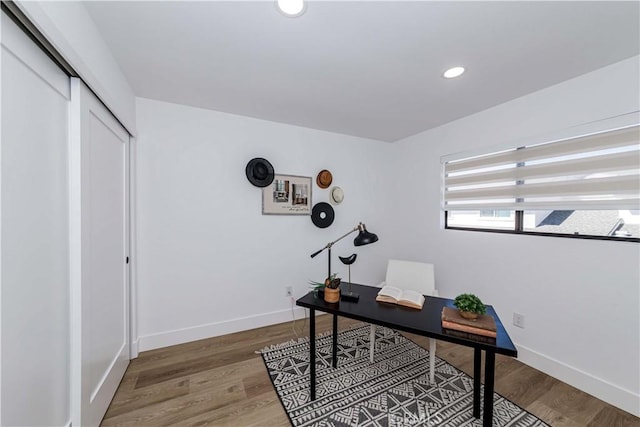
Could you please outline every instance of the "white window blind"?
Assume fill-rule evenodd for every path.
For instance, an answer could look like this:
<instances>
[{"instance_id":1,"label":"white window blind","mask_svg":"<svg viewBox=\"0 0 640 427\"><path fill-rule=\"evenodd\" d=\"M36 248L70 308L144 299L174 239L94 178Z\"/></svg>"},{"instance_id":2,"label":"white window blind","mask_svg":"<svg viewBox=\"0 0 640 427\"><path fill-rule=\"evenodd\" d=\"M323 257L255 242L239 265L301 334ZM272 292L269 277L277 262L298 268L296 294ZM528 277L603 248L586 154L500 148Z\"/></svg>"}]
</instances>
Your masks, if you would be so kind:
<instances>
[{"instance_id":1,"label":"white window blind","mask_svg":"<svg viewBox=\"0 0 640 427\"><path fill-rule=\"evenodd\" d=\"M521 210L530 209L575 210L586 209L601 210L640 209L640 129L637 118L638 114L633 114L633 124L615 128L586 133L547 142L537 142L514 148L466 157L444 160L444 210L509 209Z\"/></svg>"}]
</instances>

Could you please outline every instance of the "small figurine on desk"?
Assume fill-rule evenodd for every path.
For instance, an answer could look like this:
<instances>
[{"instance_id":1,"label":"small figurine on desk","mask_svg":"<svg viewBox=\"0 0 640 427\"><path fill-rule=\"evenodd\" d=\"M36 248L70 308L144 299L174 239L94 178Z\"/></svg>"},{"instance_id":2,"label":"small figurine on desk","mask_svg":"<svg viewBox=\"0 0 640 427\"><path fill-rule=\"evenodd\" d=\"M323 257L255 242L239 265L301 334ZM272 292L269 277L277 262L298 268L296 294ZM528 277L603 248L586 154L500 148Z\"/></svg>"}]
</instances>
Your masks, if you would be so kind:
<instances>
[{"instance_id":1,"label":"small figurine on desk","mask_svg":"<svg viewBox=\"0 0 640 427\"><path fill-rule=\"evenodd\" d=\"M347 301L357 302L359 299L359 295L351 291L351 281L350 270L351 266L355 261L357 257L355 253L347 257L339 257L339 258L343 264L348 265L349 273L348 272L349 282L349 291L342 294L341 299Z\"/></svg>"}]
</instances>

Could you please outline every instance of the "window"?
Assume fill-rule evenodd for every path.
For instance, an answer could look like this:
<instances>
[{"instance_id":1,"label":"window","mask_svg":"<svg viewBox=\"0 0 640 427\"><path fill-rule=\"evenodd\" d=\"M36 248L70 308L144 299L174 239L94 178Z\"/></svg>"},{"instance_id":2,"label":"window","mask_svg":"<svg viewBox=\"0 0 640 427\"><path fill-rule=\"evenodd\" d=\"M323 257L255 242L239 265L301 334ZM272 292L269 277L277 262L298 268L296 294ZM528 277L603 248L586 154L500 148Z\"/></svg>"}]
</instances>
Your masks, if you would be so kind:
<instances>
[{"instance_id":1,"label":"window","mask_svg":"<svg viewBox=\"0 0 640 427\"><path fill-rule=\"evenodd\" d=\"M476 229L577 237L601 238L640 241L640 145L638 112L566 131L564 135L521 143L517 147L443 158L444 172L443 206L446 228Z\"/></svg>"},{"instance_id":2,"label":"window","mask_svg":"<svg viewBox=\"0 0 640 427\"><path fill-rule=\"evenodd\" d=\"M515 226L515 211L511 210L451 210L447 212L447 223L449 227L464 228L490 229L509 230L513 230Z\"/></svg>"}]
</instances>

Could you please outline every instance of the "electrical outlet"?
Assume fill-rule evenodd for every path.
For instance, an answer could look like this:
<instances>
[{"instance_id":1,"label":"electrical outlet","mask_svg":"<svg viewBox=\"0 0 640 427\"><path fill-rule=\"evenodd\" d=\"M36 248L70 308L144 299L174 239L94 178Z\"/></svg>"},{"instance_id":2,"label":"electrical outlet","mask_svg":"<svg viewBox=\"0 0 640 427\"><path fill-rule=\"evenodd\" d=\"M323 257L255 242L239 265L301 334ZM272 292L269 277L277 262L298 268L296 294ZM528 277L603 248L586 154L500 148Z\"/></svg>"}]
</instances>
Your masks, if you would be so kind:
<instances>
[{"instance_id":1,"label":"electrical outlet","mask_svg":"<svg viewBox=\"0 0 640 427\"><path fill-rule=\"evenodd\" d=\"M288 286L285 288L286 292L286 297L292 297L293 293L293 291L292 286Z\"/></svg>"},{"instance_id":2,"label":"electrical outlet","mask_svg":"<svg viewBox=\"0 0 640 427\"><path fill-rule=\"evenodd\" d=\"M517 313L514 312L513 315L513 324L516 326L524 329L524 315Z\"/></svg>"}]
</instances>

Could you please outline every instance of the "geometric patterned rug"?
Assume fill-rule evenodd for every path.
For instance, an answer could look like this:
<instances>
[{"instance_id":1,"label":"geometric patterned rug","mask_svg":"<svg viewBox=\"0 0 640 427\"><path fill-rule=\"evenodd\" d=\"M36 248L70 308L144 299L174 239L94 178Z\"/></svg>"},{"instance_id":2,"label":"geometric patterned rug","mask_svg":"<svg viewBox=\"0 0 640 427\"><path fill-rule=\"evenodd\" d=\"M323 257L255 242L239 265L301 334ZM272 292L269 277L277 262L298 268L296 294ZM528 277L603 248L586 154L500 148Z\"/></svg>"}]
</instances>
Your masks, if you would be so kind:
<instances>
[{"instance_id":1,"label":"geometric patterned rug","mask_svg":"<svg viewBox=\"0 0 640 427\"><path fill-rule=\"evenodd\" d=\"M316 341L316 401L310 401L309 384L309 343L307 338L268 347L260 351L271 380L293 426L481 426L482 421L472 416L473 379L437 357L435 375L436 385L429 384L429 352L393 330L378 326L376 330L376 344L374 363L369 363L369 325L362 325L339 333L338 342L338 369L331 368L331 333L320 335ZM494 397L494 426L548 426L543 421L496 393Z\"/></svg>"}]
</instances>

